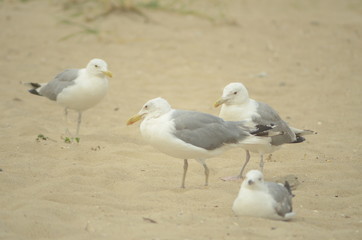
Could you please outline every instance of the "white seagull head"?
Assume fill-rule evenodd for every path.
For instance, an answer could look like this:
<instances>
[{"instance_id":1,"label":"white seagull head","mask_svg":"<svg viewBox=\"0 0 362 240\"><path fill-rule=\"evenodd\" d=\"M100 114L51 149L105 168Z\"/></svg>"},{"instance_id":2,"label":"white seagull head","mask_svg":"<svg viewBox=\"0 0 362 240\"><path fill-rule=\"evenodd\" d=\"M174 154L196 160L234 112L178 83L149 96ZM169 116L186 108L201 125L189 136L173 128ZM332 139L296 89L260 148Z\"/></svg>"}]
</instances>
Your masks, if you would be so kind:
<instances>
[{"instance_id":1,"label":"white seagull head","mask_svg":"<svg viewBox=\"0 0 362 240\"><path fill-rule=\"evenodd\" d=\"M248 101L249 99L249 95L247 90L243 84L241 83L230 83L224 88L223 93L221 98L215 102L214 107L217 107L223 104L230 105L235 105L242 104Z\"/></svg>"},{"instance_id":2,"label":"white seagull head","mask_svg":"<svg viewBox=\"0 0 362 240\"><path fill-rule=\"evenodd\" d=\"M108 70L107 64L104 60L95 58L96 59L92 59L88 64L86 68L87 72L93 75L100 75L104 76L104 75L110 78L112 77L112 73L109 71Z\"/></svg>"},{"instance_id":3,"label":"white seagull head","mask_svg":"<svg viewBox=\"0 0 362 240\"><path fill-rule=\"evenodd\" d=\"M127 125L130 125L144 118L156 118L168 112L172 109L169 103L164 99L160 97L158 97L150 100L144 104L139 113L134 116L127 121Z\"/></svg>"},{"instance_id":4,"label":"white seagull head","mask_svg":"<svg viewBox=\"0 0 362 240\"><path fill-rule=\"evenodd\" d=\"M262 172L258 170L250 170L246 175L246 177L243 182L242 185L242 186L246 188L255 190L263 188L264 184L264 178Z\"/></svg>"}]
</instances>

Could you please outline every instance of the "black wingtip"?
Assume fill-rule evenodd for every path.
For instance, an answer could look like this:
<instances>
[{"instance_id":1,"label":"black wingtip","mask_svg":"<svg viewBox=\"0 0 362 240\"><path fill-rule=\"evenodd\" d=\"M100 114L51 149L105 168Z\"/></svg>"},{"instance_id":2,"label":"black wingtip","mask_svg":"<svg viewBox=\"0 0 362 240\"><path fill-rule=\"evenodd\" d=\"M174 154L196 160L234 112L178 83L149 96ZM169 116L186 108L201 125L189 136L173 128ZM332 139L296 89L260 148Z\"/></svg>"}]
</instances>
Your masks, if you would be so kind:
<instances>
[{"instance_id":1,"label":"black wingtip","mask_svg":"<svg viewBox=\"0 0 362 240\"><path fill-rule=\"evenodd\" d=\"M297 135L296 138L296 140L291 143L300 143L305 141L306 139L303 137Z\"/></svg>"},{"instance_id":2,"label":"black wingtip","mask_svg":"<svg viewBox=\"0 0 362 240\"><path fill-rule=\"evenodd\" d=\"M269 134L263 132L273 129L275 126L274 124L270 124L268 125L256 125L256 130L251 132L252 135L262 136L267 135Z\"/></svg>"},{"instance_id":3,"label":"black wingtip","mask_svg":"<svg viewBox=\"0 0 362 240\"><path fill-rule=\"evenodd\" d=\"M31 92L30 93L35 95L42 96L35 90L37 89L31 89L27 91Z\"/></svg>"},{"instance_id":4,"label":"black wingtip","mask_svg":"<svg viewBox=\"0 0 362 240\"><path fill-rule=\"evenodd\" d=\"M35 89L40 87L42 86L38 83L35 83L31 82L30 85Z\"/></svg>"},{"instance_id":5,"label":"black wingtip","mask_svg":"<svg viewBox=\"0 0 362 240\"><path fill-rule=\"evenodd\" d=\"M291 194L293 198L295 196L292 192L290 185L288 181L285 181L284 186L290 194L290 196Z\"/></svg>"},{"instance_id":6,"label":"black wingtip","mask_svg":"<svg viewBox=\"0 0 362 240\"><path fill-rule=\"evenodd\" d=\"M28 90L30 93L36 95L41 96L37 90L36 89L42 86L38 83L31 83L33 82L29 83L32 88L33 89Z\"/></svg>"}]
</instances>

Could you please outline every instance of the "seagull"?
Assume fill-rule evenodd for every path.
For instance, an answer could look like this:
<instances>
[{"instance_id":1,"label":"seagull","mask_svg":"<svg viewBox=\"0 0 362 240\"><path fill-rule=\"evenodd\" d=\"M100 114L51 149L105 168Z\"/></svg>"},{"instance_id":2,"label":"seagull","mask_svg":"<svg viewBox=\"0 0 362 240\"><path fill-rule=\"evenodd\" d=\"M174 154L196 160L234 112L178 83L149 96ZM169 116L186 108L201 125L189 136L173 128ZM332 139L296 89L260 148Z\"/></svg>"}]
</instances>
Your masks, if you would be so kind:
<instances>
[{"instance_id":1,"label":"seagull","mask_svg":"<svg viewBox=\"0 0 362 240\"><path fill-rule=\"evenodd\" d=\"M80 69L68 69L56 75L54 79L47 83L28 83L32 88L28 91L35 95L47 97L47 98L56 102L65 108L65 117L67 121L68 109L74 110L78 112L78 119L76 132L76 136L78 136L82 117L82 112L94 106L101 101L102 98L106 95L108 88L108 81L107 77L112 78L112 73L108 71L107 64L103 59L93 59L87 64L86 68Z\"/></svg>"},{"instance_id":2,"label":"seagull","mask_svg":"<svg viewBox=\"0 0 362 240\"><path fill-rule=\"evenodd\" d=\"M295 214L292 209L292 199L293 195L287 180L284 185L279 183L269 182L264 182L262 171L256 170L251 170L246 175L246 177L242 183L238 195L233 204L232 209L235 214L239 216L242 215L268 218L278 220L289 220L296 215Z\"/></svg>"},{"instance_id":3,"label":"seagull","mask_svg":"<svg viewBox=\"0 0 362 240\"><path fill-rule=\"evenodd\" d=\"M185 188L185 180L188 167L188 159L195 159L204 166L205 180L205 186L208 185L209 170L206 164L205 159L219 155L227 149L234 146L239 146L244 147L250 145L262 145L266 144L270 141L270 137L254 136L259 134L263 135L274 126L266 124L253 127L249 127L243 122L231 122L225 121L218 117L201 112L173 109L169 103L164 99L159 97L150 100L144 104L139 113L132 117L127 122L128 126L142 119L140 130L144 139L161 152L176 158L184 159L184 167L181 188Z\"/></svg>"},{"instance_id":4,"label":"seagull","mask_svg":"<svg viewBox=\"0 0 362 240\"><path fill-rule=\"evenodd\" d=\"M221 98L215 102L214 107L222 105L219 116L225 120L230 121L240 121L245 120L249 123L257 125L262 125L266 123L272 123L276 126L271 131L283 133L271 137L270 141L263 145L254 145L246 146L246 160L238 176L228 177L222 179L225 180L234 180L242 178L242 175L245 168L250 159L250 151L255 152L260 154L260 163L259 163L261 171L263 171L264 164L263 155L267 153L271 153L279 149L283 144L290 143L299 143L305 141L304 135L316 134L316 132L309 130L303 130L291 127L285 122L273 108L266 104L249 98L248 91L242 83L230 83L225 87Z\"/></svg>"}]
</instances>

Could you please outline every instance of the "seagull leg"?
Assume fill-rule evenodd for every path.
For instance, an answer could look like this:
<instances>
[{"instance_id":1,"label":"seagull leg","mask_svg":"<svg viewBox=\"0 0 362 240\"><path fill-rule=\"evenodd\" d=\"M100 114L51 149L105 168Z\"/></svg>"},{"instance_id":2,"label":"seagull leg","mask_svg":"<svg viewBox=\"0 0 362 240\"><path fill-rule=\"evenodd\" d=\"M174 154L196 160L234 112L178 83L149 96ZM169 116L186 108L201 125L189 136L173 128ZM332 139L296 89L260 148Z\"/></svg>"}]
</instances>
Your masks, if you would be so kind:
<instances>
[{"instance_id":1,"label":"seagull leg","mask_svg":"<svg viewBox=\"0 0 362 240\"><path fill-rule=\"evenodd\" d=\"M260 163L259 164L261 172L263 173L264 164L263 155L264 154L260 154Z\"/></svg>"},{"instance_id":2,"label":"seagull leg","mask_svg":"<svg viewBox=\"0 0 362 240\"><path fill-rule=\"evenodd\" d=\"M206 164L205 159L195 159L204 167L205 171L204 170L205 174L205 186L208 186L209 184L209 171L210 173L209 169Z\"/></svg>"},{"instance_id":3,"label":"seagull leg","mask_svg":"<svg viewBox=\"0 0 362 240\"><path fill-rule=\"evenodd\" d=\"M79 111L78 114L78 120L77 124L76 137L79 137L80 123L81 125L82 112Z\"/></svg>"},{"instance_id":4,"label":"seagull leg","mask_svg":"<svg viewBox=\"0 0 362 240\"><path fill-rule=\"evenodd\" d=\"M184 169L182 181L181 188L185 188L185 180L188 167L188 160L186 159L184 159L184 164L183 169Z\"/></svg>"},{"instance_id":5,"label":"seagull leg","mask_svg":"<svg viewBox=\"0 0 362 240\"><path fill-rule=\"evenodd\" d=\"M240 172L238 177L240 178L238 179L242 179L242 175L244 170L250 159L250 154L249 150L246 150L246 159L244 164Z\"/></svg>"},{"instance_id":6,"label":"seagull leg","mask_svg":"<svg viewBox=\"0 0 362 240\"><path fill-rule=\"evenodd\" d=\"M68 121L68 108L65 108L64 110L65 120L67 124Z\"/></svg>"},{"instance_id":7,"label":"seagull leg","mask_svg":"<svg viewBox=\"0 0 362 240\"><path fill-rule=\"evenodd\" d=\"M65 135L67 135L71 136L71 134L68 128L68 108L65 108L64 111L64 115L66 124Z\"/></svg>"},{"instance_id":8,"label":"seagull leg","mask_svg":"<svg viewBox=\"0 0 362 240\"><path fill-rule=\"evenodd\" d=\"M209 173L209 169L204 159L199 159L201 160L197 160L203 165L204 168L205 178L205 186L208 186Z\"/></svg>"},{"instance_id":9,"label":"seagull leg","mask_svg":"<svg viewBox=\"0 0 362 240\"><path fill-rule=\"evenodd\" d=\"M206 164L206 163L202 166L204 166L205 172L205 186L208 186L209 172L209 170Z\"/></svg>"},{"instance_id":10,"label":"seagull leg","mask_svg":"<svg viewBox=\"0 0 362 240\"><path fill-rule=\"evenodd\" d=\"M242 167L240 172L239 175L235 176L226 177L220 178L224 181L230 181L239 180L243 178L243 176L242 175L244 170L250 159L250 153L247 149L246 152L246 159L243 166Z\"/></svg>"}]
</instances>

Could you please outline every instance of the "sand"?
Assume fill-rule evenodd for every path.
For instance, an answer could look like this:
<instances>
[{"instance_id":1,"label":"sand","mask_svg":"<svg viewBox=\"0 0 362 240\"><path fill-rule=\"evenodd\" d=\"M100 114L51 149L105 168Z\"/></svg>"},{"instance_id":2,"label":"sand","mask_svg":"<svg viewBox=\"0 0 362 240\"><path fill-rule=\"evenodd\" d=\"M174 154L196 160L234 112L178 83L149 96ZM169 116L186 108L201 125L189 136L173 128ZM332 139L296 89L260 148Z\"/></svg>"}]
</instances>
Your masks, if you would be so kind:
<instances>
[{"instance_id":1,"label":"sand","mask_svg":"<svg viewBox=\"0 0 362 240\"><path fill-rule=\"evenodd\" d=\"M98 11L77 15L77 8L63 9L64 1L13 1L0 1L1 56L0 61L1 84L0 105L0 239L316 239L362 239L361 125L362 109L362 3L356 0L266 1L191 1L184 8L189 11L140 8L144 15L120 11L89 21ZM309 136L305 143L284 146L265 163L264 174L267 180L271 181L291 175L297 177L300 183L294 192L294 211L298 214L293 221L284 222L248 217L235 217L230 208L239 190L240 182L222 182L220 178L238 173L245 157L243 149L234 149L207 161L210 169L210 187L203 187L204 176L202 166L195 161L190 161L185 190L180 188L183 161L168 156L150 147L141 137L138 125L126 126L127 119L138 111L147 100L160 96L165 98L176 108L201 111L217 115L219 110L212 107L225 85L236 81L243 82L249 90L251 98L269 103L294 127L317 130L318 135ZM47 82L65 68L82 68L94 57L105 59L114 75L110 82L109 93L101 103L83 114L80 143L65 143L63 137L65 126L62 108L50 100L29 94L22 82ZM246 170L258 169L258 156L254 154ZM71 112L69 128L75 130L77 113ZM36 140L39 134L46 136L47 140Z\"/></svg>"}]
</instances>

